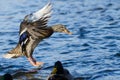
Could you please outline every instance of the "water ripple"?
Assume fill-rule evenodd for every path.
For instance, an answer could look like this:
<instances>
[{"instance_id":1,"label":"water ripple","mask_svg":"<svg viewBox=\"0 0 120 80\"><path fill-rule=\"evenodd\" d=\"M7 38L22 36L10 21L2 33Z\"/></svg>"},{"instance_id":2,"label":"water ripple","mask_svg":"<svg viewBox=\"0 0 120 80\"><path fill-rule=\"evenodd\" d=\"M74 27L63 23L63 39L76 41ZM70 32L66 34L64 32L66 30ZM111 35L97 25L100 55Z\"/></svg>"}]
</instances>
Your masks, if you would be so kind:
<instances>
[{"instance_id":1,"label":"water ripple","mask_svg":"<svg viewBox=\"0 0 120 80\"><path fill-rule=\"evenodd\" d=\"M22 79L27 80L27 79L34 80L45 79L49 74L54 66L54 62L58 60L62 61L64 67L68 69L72 74L75 78L75 80L119 80L120 71L119 66L120 68L120 49L119 51L120 45L120 35L119 37L120 29L119 30L120 22L120 7L119 5L120 1L118 0L103 0L105 1L97 0L93 0L92 2L89 0L54 0L56 1L52 1L53 7L53 13L49 22L48 25L52 25L54 24L61 23L65 25L72 33L73 31L73 35L62 34L56 33L51 36L51 38L45 40L38 45L34 52L34 57L38 60L46 63L45 64L43 68L43 69L35 71L36 69L33 68L30 64L25 57L23 57L15 59L3 59L1 55L0 59L1 62L0 67L0 78L4 73L9 72L13 75L16 80ZM15 47L18 41L19 37L18 35L20 22L21 22L25 15L33 12L43 7L47 2L47 0L43 0L42 2L37 0L36 1L30 0L31 1L25 0L14 0L10 1L6 0L1 0L0 3L0 25L1 23L0 32L0 50L1 54L2 55L7 52L14 47ZM33 70L33 73L28 71L30 71Z\"/></svg>"}]
</instances>

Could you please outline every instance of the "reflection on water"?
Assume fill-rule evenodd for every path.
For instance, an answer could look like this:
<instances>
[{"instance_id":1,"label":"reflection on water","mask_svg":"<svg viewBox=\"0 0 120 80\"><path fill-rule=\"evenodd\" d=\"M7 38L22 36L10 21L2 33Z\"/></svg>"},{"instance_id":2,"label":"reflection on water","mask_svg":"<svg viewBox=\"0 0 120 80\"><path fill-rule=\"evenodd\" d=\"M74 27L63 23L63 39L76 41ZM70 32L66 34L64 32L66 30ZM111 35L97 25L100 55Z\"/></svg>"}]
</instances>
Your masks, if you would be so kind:
<instances>
[{"instance_id":1,"label":"reflection on water","mask_svg":"<svg viewBox=\"0 0 120 80\"><path fill-rule=\"evenodd\" d=\"M31 66L30 64L25 57L21 57L16 59L4 59L1 55L0 58L0 76L1 76L6 73L10 73L16 80L45 80L45 79L50 73L53 67L54 63L58 60L62 61L63 65L69 70L76 79L77 80L119 80L120 70L120 35L119 37L120 29L119 30L120 22L120 1L118 0L91 0L57 0L56 1L52 1L53 7L53 14L48 24L51 25L59 23L65 24L70 31L73 32L73 35L60 34L58 33L53 34L51 38L47 39L40 43L40 45L35 49L34 56L40 61L45 62L45 64L41 70L37 69ZM0 25L1 23L0 32L0 51L2 56L4 54L12 48L16 46L19 36L18 38L19 25L25 15L35 11L44 6L47 2L47 0L40 1L38 0L11 0L1 0L0 3Z\"/></svg>"}]
</instances>

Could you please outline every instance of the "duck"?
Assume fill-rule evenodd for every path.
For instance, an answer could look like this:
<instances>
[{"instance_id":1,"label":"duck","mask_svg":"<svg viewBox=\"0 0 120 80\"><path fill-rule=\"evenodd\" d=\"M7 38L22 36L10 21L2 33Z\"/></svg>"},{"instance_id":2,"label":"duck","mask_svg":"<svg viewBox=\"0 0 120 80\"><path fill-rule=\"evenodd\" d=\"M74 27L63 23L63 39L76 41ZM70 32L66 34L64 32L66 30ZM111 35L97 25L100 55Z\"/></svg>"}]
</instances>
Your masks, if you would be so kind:
<instances>
[{"instance_id":1,"label":"duck","mask_svg":"<svg viewBox=\"0 0 120 80\"><path fill-rule=\"evenodd\" d=\"M11 74L7 73L5 74L4 74L0 80L13 80L13 78Z\"/></svg>"},{"instance_id":2,"label":"duck","mask_svg":"<svg viewBox=\"0 0 120 80\"><path fill-rule=\"evenodd\" d=\"M37 61L34 57L33 59L33 54L34 50L43 39L49 38L52 34L56 32L68 34L72 34L72 32L71 32L67 29L65 25L61 24L57 24L49 26L47 24L49 19L50 19L52 11L52 5L49 1L49 3L47 3L44 7L37 11L30 14L26 15L20 24L19 35L19 39L17 44L16 47L9 51L5 54L2 56L5 58L9 58L7 59L13 58L17 58L21 56L25 56L29 62L30 62L32 66L38 67L43 65L45 63Z\"/></svg>"},{"instance_id":3,"label":"duck","mask_svg":"<svg viewBox=\"0 0 120 80\"><path fill-rule=\"evenodd\" d=\"M54 67L52 71L48 77L47 76L47 80L74 80L74 78L73 77L67 69L65 69L60 61L56 61L58 62L55 62Z\"/></svg>"}]
</instances>

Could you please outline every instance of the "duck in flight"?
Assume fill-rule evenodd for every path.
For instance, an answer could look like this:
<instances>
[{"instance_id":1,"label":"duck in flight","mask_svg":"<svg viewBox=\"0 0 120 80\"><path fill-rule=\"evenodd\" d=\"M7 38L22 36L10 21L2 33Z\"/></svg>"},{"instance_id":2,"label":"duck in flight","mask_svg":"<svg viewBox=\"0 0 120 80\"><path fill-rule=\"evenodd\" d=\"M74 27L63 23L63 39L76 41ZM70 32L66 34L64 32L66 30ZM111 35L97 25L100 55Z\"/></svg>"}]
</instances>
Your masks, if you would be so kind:
<instances>
[{"instance_id":1,"label":"duck in flight","mask_svg":"<svg viewBox=\"0 0 120 80\"><path fill-rule=\"evenodd\" d=\"M49 37L55 32L59 32L68 34L72 34L64 25L60 24L53 25L48 27L47 24L48 21L51 16L51 11L52 7L51 3L49 3L46 5L41 9L35 12L25 16L23 20L20 25L19 36L19 40L17 46L11 50L6 54L3 56L6 58L16 58L22 56L26 56L28 60L32 65L37 67L43 65L43 62L37 62L33 56L32 57L33 53L34 50L40 42L44 39Z\"/></svg>"}]
</instances>

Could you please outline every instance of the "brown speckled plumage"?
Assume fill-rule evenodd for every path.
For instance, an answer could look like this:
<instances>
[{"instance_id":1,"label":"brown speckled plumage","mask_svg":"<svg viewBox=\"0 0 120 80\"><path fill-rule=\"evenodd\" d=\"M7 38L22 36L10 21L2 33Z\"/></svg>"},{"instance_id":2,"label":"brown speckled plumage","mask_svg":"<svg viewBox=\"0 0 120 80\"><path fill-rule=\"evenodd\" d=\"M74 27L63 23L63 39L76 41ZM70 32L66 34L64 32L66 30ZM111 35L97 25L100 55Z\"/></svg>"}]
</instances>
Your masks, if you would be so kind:
<instances>
[{"instance_id":1,"label":"brown speckled plumage","mask_svg":"<svg viewBox=\"0 0 120 80\"><path fill-rule=\"evenodd\" d=\"M12 50L7 53L9 54L5 54L4 57L9 58L14 58L24 55L28 58L29 57L31 57L35 48L39 43L41 41L46 38L50 37L54 32L60 32L70 34L72 33L66 29L64 25L60 24L55 25L48 27L47 24L49 18L50 18L51 9L51 5L49 2L45 7L38 11L34 13L30 14L26 16L25 17L21 23L20 26L19 36L20 35L19 41L16 47L12 49Z\"/></svg>"}]
</instances>

